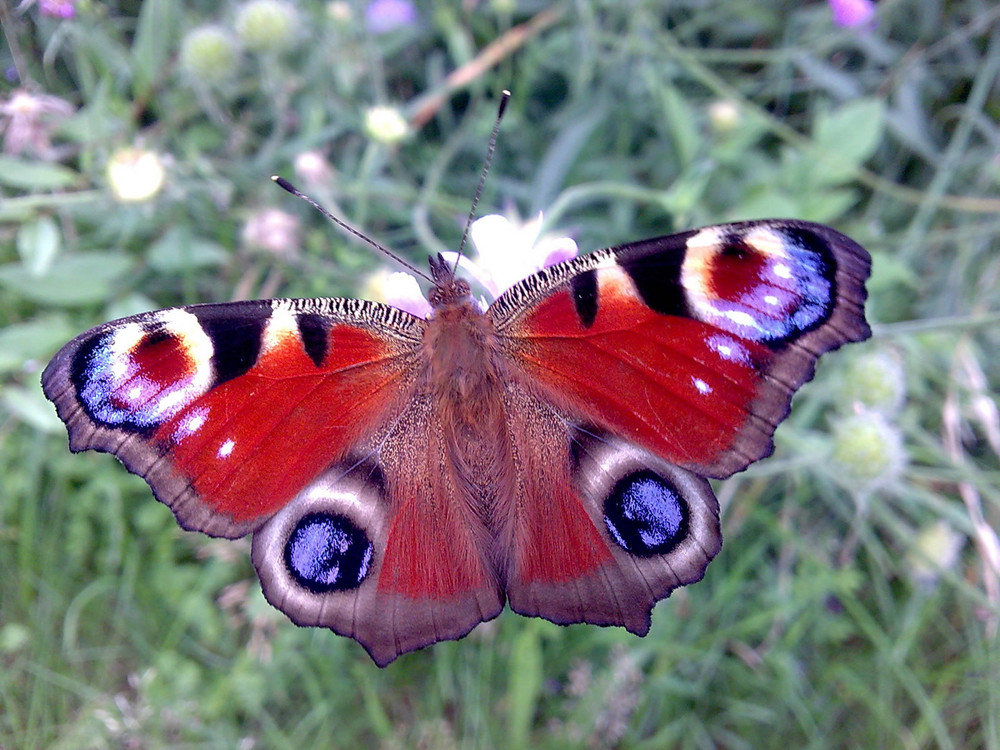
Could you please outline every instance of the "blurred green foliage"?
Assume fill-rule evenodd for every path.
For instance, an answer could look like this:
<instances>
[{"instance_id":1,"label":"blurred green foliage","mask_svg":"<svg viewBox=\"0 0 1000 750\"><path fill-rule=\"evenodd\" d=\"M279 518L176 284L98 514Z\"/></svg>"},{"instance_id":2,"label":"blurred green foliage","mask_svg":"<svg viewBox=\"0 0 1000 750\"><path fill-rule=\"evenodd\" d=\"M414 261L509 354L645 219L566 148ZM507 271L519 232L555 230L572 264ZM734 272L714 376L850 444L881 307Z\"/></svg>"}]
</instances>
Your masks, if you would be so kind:
<instances>
[{"instance_id":1,"label":"blurred green foliage","mask_svg":"<svg viewBox=\"0 0 1000 750\"><path fill-rule=\"evenodd\" d=\"M305 747L1000 748L1000 560L994 531L1000 522L997 303L1000 215L1000 9L988 1L882 1L874 25L839 29L824 2L582 0L551 5L523 0L391 2L48 2L3 4L0 219L0 748ZM827 358L777 435L777 455L720 485L725 547L702 581L658 605L649 637L587 626L562 627L505 613L459 642L438 644L379 671L356 644L325 631L296 628L262 601L245 545L181 532L142 482L105 455L69 455L64 430L37 386L40 369L62 342L100 322L144 309L241 297L357 295L383 261L273 186L270 174L286 175L343 218L411 259L458 246L501 88L514 91L480 212L544 213L548 227L573 235L585 250L725 220L779 215L828 222L867 245L875 260L868 315L877 325L873 341ZM44 15L61 4L73 17Z\"/></svg>"}]
</instances>

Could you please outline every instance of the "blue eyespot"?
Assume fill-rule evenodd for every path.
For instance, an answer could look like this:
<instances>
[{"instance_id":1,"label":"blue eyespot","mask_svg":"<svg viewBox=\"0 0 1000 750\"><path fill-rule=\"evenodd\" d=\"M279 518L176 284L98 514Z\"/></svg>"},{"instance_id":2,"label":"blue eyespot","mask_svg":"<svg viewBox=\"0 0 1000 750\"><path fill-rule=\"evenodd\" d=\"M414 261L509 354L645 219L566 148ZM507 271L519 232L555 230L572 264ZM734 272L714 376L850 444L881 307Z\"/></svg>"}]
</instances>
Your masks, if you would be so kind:
<instances>
[{"instance_id":1,"label":"blue eyespot","mask_svg":"<svg viewBox=\"0 0 1000 750\"><path fill-rule=\"evenodd\" d=\"M623 549L636 556L643 557L669 553L688 536L689 510L681 494L672 482L650 470L644 469L627 475L617 482L604 503L604 519L610 535Z\"/></svg>"},{"instance_id":2,"label":"blue eyespot","mask_svg":"<svg viewBox=\"0 0 1000 750\"><path fill-rule=\"evenodd\" d=\"M358 587L369 572L373 554L373 546L363 531L345 516L327 513L308 513L299 520L286 542L284 553L286 567L291 575L299 584L315 593L350 590Z\"/></svg>"}]
</instances>

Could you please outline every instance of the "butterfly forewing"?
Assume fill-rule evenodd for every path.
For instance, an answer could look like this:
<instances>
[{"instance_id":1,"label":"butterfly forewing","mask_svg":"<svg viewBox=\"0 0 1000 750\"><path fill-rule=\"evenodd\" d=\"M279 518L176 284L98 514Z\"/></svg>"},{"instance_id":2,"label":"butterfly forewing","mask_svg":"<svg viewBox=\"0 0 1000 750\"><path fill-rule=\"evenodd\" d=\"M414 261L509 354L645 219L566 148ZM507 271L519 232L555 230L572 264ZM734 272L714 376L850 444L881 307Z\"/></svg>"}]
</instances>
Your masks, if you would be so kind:
<instances>
[{"instance_id":1,"label":"butterfly forewing","mask_svg":"<svg viewBox=\"0 0 1000 750\"><path fill-rule=\"evenodd\" d=\"M511 289L490 308L506 352L543 388L549 400L622 437L635 440L658 455L702 475L722 478L771 453L774 428L788 413L793 392L811 377L820 354L871 334L862 312L870 261L866 251L850 239L823 225L789 221L763 221L722 225L603 250L545 269Z\"/></svg>"}]
</instances>

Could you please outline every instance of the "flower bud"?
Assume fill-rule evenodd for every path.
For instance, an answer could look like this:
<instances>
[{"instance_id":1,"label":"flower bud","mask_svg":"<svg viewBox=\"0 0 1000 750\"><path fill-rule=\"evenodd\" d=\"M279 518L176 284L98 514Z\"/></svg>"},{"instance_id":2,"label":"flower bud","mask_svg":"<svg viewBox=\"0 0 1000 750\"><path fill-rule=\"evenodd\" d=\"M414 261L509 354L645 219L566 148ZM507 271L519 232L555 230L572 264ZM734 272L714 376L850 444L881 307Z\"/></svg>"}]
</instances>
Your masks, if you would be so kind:
<instances>
[{"instance_id":1,"label":"flower bud","mask_svg":"<svg viewBox=\"0 0 1000 750\"><path fill-rule=\"evenodd\" d=\"M724 135L732 132L737 129L740 124L742 117L738 104L731 100L725 99L716 101L709 105L707 112L710 125L714 132L720 135Z\"/></svg>"},{"instance_id":2,"label":"flower bud","mask_svg":"<svg viewBox=\"0 0 1000 750\"><path fill-rule=\"evenodd\" d=\"M235 42L226 30L217 26L203 26L190 31L183 40L180 53L180 68L193 80L210 84L222 83L231 77L236 71L238 62L238 53Z\"/></svg>"},{"instance_id":3,"label":"flower bud","mask_svg":"<svg viewBox=\"0 0 1000 750\"><path fill-rule=\"evenodd\" d=\"M246 48L255 52L264 52L279 51L288 47L295 41L298 18L295 6L281 0L251 0L240 7L236 12L235 28L237 35Z\"/></svg>"},{"instance_id":4,"label":"flower bud","mask_svg":"<svg viewBox=\"0 0 1000 750\"><path fill-rule=\"evenodd\" d=\"M313 150L299 153L294 160L294 168L297 178L307 185L329 185L334 179L335 174L333 168L321 152Z\"/></svg>"},{"instance_id":5,"label":"flower bud","mask_svg":"<svg viewBox=\"0 0 1000 750\"><path fill-rule=\"evenodd\" d=\"M834 22L836 24L843 27L853 28L870 25L874 21L875 7L871 0L829 0Z\"/></svg>"},{"instance_id":6,"label":"flower bud","mask_svg":"<svg viewBox=\"0 0 1000 750\"><path fill-rule=\"evenodd\" d=\"M906 397L906 380L902 365L898 357L888 351L878 351L858 356L849 362L843 376L841 389L844 400L848 403L860 403L870 410L891 416L898 413Z\"/></svg>"},{"instance_id":7,"label":"flower bud","mask_svg":"<svg viewBox=\"0 0 1000 750\"><path fill-rule=\"evenodd\" d=\"M892 425L879 413L866 411L844 419L835 425L833 439L832 467L836 478L854 489L870 491L891 483L900 477L906 462L906 454L901 433L898 428Z\"/></svg>"},{"instance_id":8,"label":"flower bud","mask_svg":"<svg viewBox=\"0 0 1000 750\"><path fill-rule=\"evenodd\" d=\"M343 0L333 0L326 5L327 16L338 25L345 25L349 24L353 15L350 3Z\"/></svg>"},{"instance_id":9,"label":"flower bud","mask_svg":"<svg viewBox=\"0 0 1000 750\"><path fill-rule=\"evenodd\" d=\"M415 23L417 19L417 13L413 3L408 0L373 0L366 6L365 17L366 25L369 31L374 34L386 33Z\"/></svg>"},{"instance_id":10,"label":"flower bud","mask_svg":"<svg viewBox=\"0 0 1000 750\"><path fill-rule=\"evenodd\" d=\"M300 221L296 216L278 209L268 208L251 214L244 225L242 232L243 241L249 247L265 251L277 256L287 258L297 255L300 249Z\"/></svg>"},{"instance_id":11,"label":"flower bud","mask_svg":"<svg viewBox=\"0 0 1000 750\"><path fill-rule=\"evenodd\" d=\"M42 15L61 19L65 20L74 18L76 13L76 0L40 0L39 5L40 11Z\"/></svg>"},{"instance_id":12,"label":"flower bud","mask_svg":"<svg viewBox=\"0 0 1000 750\"><path fill-rule=\"evenodd\" d=\"M395 145L406 137L409 133L409 125L398 109L390 106L380 105L370 108L365 114L365 131L372 140L387 145Z\"/></svg>"},{"instance_id":13,"label":"flower bud","mask_svg":"<svg viewBox=\"0 0 1000 750\"><path fill-rule=\"evenodd\" d=\"M950 569L956 564L960 552L965 542L965 536L955 531L945 520L939 520L920 530L914 539L914 544L906 556L907 569L910 575L919 586L927 588L933 587L937 582L941 573Z\"/></svg>"}]
</instances>

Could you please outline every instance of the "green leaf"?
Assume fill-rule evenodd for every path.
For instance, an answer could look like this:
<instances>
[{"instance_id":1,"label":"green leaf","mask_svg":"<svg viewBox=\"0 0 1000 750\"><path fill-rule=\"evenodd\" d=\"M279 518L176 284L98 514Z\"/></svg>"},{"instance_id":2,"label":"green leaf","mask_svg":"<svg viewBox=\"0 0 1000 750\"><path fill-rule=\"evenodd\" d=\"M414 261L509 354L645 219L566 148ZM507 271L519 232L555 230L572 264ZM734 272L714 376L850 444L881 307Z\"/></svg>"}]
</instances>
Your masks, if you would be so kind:
<instances>
[{"instance_id":1,"label":"green leaf","mask_svg":"<svg viewBox=\"0 0 1000 750\"><path fill-rule=\"evenodd\" d=\"M114 320L161 308L163 304L158 304L143 294L136 292L131 292L116 298L103 310L103 317L109 320Z\"/></svg>"},{"instance_id":2,"label":"green leaf","mask_svg":"<svg viewBox=\"0 0 1000 750\"><path fill-rule=\"evenodd\" d=\"M579 159L580 155L596 128L604 121L606 113L603 109L595 108L587 114L578 118L561 130L556 139L550 144L538 166L532 192L532 197L536 208L546 207L552 202L565 182L566 176Z\"/></svg>"},{"instance_id":3,"label":"green leaf","mask_svg":"<svg viewBox=\"0 0 1000 750\"><path fill-rule=\"evenodd\" d=\"M857 168L872 156L884 136L886 117L886 107L882 100L874 98L854 100L832 111L820 114L816 119L813 130L813 139L824 157L817 160L809 175L813 184L827 185L841 183L850 179Z\"/></svg>"},{"instance_id":4,"label":"green leaf","mask_svg":"<svg viewBox=\"0 0 1000 750\"><path fill-rule=\"evenodd\" d=\"M61 234L54 220L48 216L42 216L36 220L22 225L18 232L16 242L18 253L23 263L32 274L42 275L48 271L61 248L62 240Z\"/></svg>"},{"instance_id":5,"label":"green leaf","mask_svg":"<svg viewBox=\"0 0 1000 750\"><path fill-rule=\"evenodd\" d=\"M32 388L17 386L5 387L0 394L0 403L5 411L15 416L21 421L42 432L49 433L58 433L63 430L63 426L56 414L52 404L47 401L42 393L40 383Z\"/></svg>"},{"instance_id":6,"label":"green leaf","mask_svg":"<svg viewBox=\"0 0 1000 750\"><path fill-rule=\"evenodd\" d=\"M147 259L152 268L163 273L176 273L188 270L219 266L225 263L228 258L228 252L219 244L202 238L194 237L188 227L176 227L170 229L150 247Z\"/></svg>"},{"instance_id":7,"label":"green leaf","mask_svg":"<svg viewBox=\"0 0 1000 750\"><path fill-rule=\"evenodd\" d=\"M27 190L51 190L69 187L77 183L80 179L80 175L76 172L61 165L34 161L27 161L10 157L0 156L0 184Z\"/></svg>"},{"instance_id":8,"label":"green leaf","mask_svg":"<svg viewBox=\"0 0 1000 750\"><path fill-rule=\"evenodd\" d=\"M661 204L667 212L683 220L690 216L692 211L705 199L705 193L713 174L713 165L706 161L688 165L663 194Z\"/></svg>"},{"instance_id":9,"label":"green leaf","mask_svg":"<svg viewBox=\"0 0 1000 750\"><path fill-rule=\"evenodd\" d=\"M857 190L847 187L842 188L822 188L807 192L799 197L801 208L801 218L824 223L829 223L842 216L858 202L859 194Z\"/></svg>"},{"instance_id":10,"label":"green leaf","mask_svg":"<svg viewBox=\"0 0 1000 750\"><path fill-rule=\"evenodd\" d=\"M62 315L52 315L42 318L37 318L31 321L10 325L0 330L0 373L23 371L27 362L46 359L58 348L77 332Z\"/></svg>"},{"instance_id":11,"label":"green leaf","mask_svg":"<svg viewBox=\"0 0 1000 750\"><path fill-rule=\"evenodd\" d=\"M134 80L133 92L136 98L145 97L158 79L163 77L163 72L169 53L175 42L176 13L174 7L178 5L170 0L147 0L141 4L136 33L131 52Z\"/></svg>"},{"instance_id":12,"label":"green leaf","mask_svg":"<svg viewBox=\"0 0 1000 750\"><path fill-rule=\"evenodd\" d=\"M669 86L661 88L658 92L660 99L660 109L665 123L679 164L682 168L690 165L698 152L702 139L698 123L698 118L694 116L695 108L683 98L676 88Z\"/></svg>"},{"instance_id":13,"label":"green leaf","mask_svg":"<svg viewBox=\"0 0 1000 750\"><path fill-rule=\"evenodd\" d=\"M729 214L742 220L771 218L785 216L801 216L800 204L793 198L775 190L769 189L750 194L729 213Z\"/></svg>"},{"instance_id":14,"label":"green leaf","mask_svg":"<svg viewBox=\"0 0 1000 750\"><path fill-rule=\"evenodd\" d=\"M35 275L24 264L16 263L0 266L0 286L38 303L61 306L78 306L96 303L108 299L112 294L114 283L132 268L132 260L123 254L110 252L95 252L66 258L55 265L44 275Z\"/></svg>"}]
</instances>

